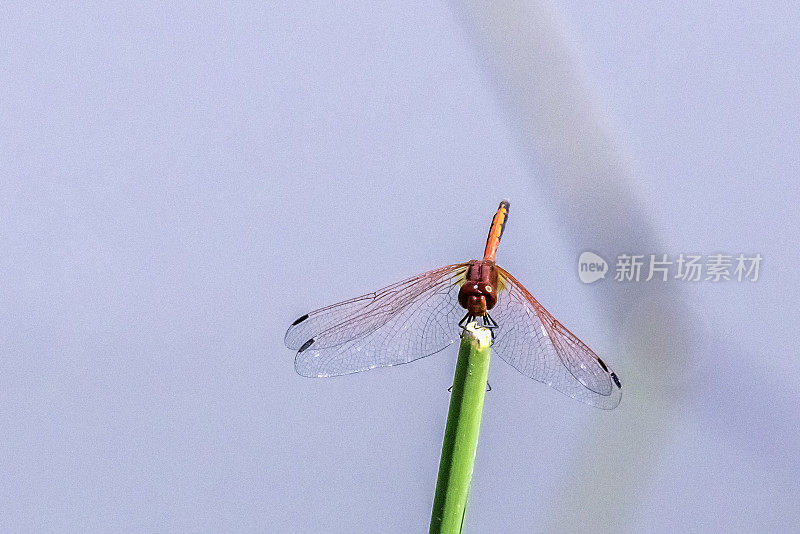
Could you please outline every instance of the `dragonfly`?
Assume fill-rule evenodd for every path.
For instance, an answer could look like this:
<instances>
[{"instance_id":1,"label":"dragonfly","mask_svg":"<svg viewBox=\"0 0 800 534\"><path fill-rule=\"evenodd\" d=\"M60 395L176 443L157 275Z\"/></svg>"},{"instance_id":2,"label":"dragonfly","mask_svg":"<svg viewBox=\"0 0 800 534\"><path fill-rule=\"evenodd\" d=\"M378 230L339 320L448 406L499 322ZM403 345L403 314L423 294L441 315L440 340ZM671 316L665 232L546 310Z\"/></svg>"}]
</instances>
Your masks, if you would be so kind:
<instances>
[{"instance_id":1,"label":"dragonfly","mask_svg":"<svg viewBox=\"0 0 800 534\"><path fill-rule=\"evenodd\" d=\"M505 199L500 204L492 220L482 259L452 264L425 272L375 291L307 313L293 322L286 332L285 343L288 348L296 350L295 367L298 374L309 377L329 377L403 364L441 352L459 339L461 330L469 323L475 322L492 330L492 352L526 376L543 383L575 399L599 408L614 409L621 401L621 383L615 372L585 344L550 314L514 276L495 263L496 253L508 219L510 203Z\"/></svg>"}]
</instances>

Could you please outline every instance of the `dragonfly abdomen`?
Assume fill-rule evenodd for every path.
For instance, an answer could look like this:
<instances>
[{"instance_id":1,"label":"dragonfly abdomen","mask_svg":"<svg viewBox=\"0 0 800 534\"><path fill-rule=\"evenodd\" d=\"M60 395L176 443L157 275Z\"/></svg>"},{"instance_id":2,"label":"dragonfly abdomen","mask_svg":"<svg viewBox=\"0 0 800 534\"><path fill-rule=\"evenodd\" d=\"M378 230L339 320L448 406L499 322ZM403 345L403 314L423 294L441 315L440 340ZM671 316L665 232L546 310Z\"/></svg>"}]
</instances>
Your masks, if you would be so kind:
<instances>
[{"instance_id":1,"label":"dragonfly abdomen","mask_svg":"<svg viewBox=\"0 0 800 534\"><path fill-rule=\"evenodd\" d=\"M483 260L495 261L497 249L507 221L510 208L510 204L507 200L503 200L500 204L492 221L486 243Z\"/></svg>"}]
</instances>

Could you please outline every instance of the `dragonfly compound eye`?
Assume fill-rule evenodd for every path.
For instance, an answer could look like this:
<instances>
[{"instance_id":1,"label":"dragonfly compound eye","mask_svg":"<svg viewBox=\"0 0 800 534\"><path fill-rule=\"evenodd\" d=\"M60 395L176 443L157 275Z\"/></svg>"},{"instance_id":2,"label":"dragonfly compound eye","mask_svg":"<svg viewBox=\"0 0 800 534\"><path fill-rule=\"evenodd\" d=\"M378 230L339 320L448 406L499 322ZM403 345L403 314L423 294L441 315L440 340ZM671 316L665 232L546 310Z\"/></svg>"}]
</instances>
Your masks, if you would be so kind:
<instances>
[{"instance_id":1,"label":"dragonfly compound eye","mask_svg":"<svg viewBox=\"0 0 800 534\"><path fill-rule=\"evenodd\" d=\"M485 298L486 306L489 310L493 308L497 302L497 295L494 291L493 286L489 284L485 284L482 294Z\"/></svg>"}]
</instances>

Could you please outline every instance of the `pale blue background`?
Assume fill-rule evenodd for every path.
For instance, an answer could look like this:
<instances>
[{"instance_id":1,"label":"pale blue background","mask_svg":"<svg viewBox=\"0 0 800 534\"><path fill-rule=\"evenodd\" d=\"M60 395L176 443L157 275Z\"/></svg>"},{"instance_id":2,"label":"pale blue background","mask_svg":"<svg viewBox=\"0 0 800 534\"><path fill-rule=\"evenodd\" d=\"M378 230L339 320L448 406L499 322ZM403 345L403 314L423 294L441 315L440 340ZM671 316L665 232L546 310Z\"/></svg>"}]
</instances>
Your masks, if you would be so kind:
<instances>
[{"instance_id":1,"label":"pale blue background","mask_svg":"<svg viewBox=\"0 0 800 534\"><path fill-rule=\"evenodd\" d=\"M467 13L445 2L400 2L332 7L328 2L219 6L190 2L178 5L5 5L0 24L0 531L83 532L419 532L427 529L455 355L450 351L406 366L328 380L301 379L281 338L290 321L310 309L371 290L417 272L480 255L490 218L500 198L512 199L511 217L497 260L614 367L625 385L621 407L608 413L578 404L494 361L466 527L472 532L526 532L569 523L580 507L556 496L587 479L574 457L607 446L601 434L583 431L591 423L613 433L638 431L619 422L648 399L635 387L653 354L621 350L616 330L602 319L607 292L624 290L635 302L637 287L622 289L607 280L587 287L576 279L576 254L600 241L572 239L552 189L551 164L525 145L509 98ZM597 495L634 502L629 515L602 519L609 532L786 531L800 524L798 380L798 173L800 165L799 12L780 3L652 7L561 0L552 4L636 186L635 194L666 249L627 252L762 253L761 280L754 284L668 284L686 301L689 350L673 385L675 418L658 449L642 452L653 463L635 476L645 490L594 486ZM685 336L686 332L654 331L654 336Z\"/></svg>"}]
</instances>

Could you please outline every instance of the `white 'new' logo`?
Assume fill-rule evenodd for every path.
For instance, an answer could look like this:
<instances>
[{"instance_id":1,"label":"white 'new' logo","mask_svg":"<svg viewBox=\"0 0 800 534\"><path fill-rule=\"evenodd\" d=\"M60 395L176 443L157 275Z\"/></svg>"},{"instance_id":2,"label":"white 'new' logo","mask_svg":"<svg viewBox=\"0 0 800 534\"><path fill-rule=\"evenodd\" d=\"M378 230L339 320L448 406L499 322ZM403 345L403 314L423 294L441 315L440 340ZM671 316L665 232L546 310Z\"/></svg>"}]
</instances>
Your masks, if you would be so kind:
<instances>
[{"instance_id":1,"label":"white 'new' logo","mask_svg":"<svg viewBox=\"0 0 800 534\"><path fill-rule=\"evenodd\" d=\"M581 282L588 284L592 283L604 277L608 270L608 264L602 257L592 252L586 251L581 254L578 260L578 274Z\"/></svg>"}]
</instances>

